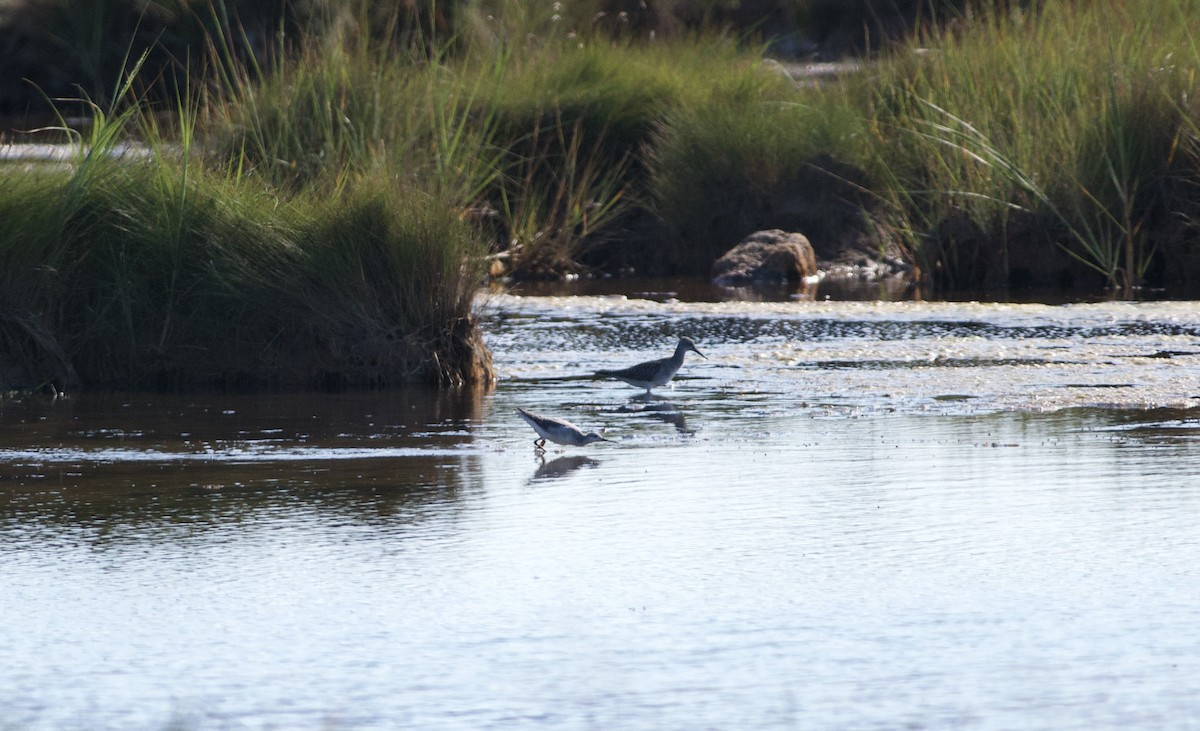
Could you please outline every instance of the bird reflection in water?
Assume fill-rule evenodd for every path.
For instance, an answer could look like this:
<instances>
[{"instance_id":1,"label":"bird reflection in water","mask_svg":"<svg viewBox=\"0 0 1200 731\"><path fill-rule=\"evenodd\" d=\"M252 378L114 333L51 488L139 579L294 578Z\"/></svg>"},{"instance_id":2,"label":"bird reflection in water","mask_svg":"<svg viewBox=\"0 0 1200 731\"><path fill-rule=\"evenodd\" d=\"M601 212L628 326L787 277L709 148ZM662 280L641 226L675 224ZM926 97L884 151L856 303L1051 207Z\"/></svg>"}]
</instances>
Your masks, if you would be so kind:
<instances>
[{"instance_id":1,"label":"bird reflection in water","mask_svg":"<svg viewBox=\"0 0 1200 731\"><path fill-rule=\"evenodd\" d=\"M544 461L544 457L541 458L542 462L533 475L531 481L561 478L583 467L594 467L599 466L600 462L589 457L583 456L563 456L547 462Z\"/></svg>"},{"instance_id":2,"label":"bird reflection in water","mask_svg":"<svg viewBox=\"0 0 1200 731\"><path fill-rule=\"evenodd\" d=\"M675 427L680 434L691 435L695 431L689 428L683 411L675 404L669 401L655 399L651 394L640 394L630 399L630 404L622 407L618 410L626 413L641 414L662 421Z\"/></svg>"}]
</instances>

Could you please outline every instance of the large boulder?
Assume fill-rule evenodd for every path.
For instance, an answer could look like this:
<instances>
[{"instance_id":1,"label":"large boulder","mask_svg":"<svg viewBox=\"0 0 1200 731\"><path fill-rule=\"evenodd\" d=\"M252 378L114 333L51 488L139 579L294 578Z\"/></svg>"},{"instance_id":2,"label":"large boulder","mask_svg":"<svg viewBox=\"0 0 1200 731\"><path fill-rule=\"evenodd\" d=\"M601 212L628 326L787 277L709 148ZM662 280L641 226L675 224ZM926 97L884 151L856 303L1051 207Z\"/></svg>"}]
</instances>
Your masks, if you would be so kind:
<instances>
[{"instance_id":1,"label":"large boulder","mask_svg":"<svg viewBox=\"0 0 1200 731\"><path fill-rule=\"evenodd\" d=\"M807 238L802 234L774 229L754 232L714 262L711 271L711 278L717 284L729 286L751 283L769 283L796 282L818 274L814 250Z\"/></svg>"}]
</instances>

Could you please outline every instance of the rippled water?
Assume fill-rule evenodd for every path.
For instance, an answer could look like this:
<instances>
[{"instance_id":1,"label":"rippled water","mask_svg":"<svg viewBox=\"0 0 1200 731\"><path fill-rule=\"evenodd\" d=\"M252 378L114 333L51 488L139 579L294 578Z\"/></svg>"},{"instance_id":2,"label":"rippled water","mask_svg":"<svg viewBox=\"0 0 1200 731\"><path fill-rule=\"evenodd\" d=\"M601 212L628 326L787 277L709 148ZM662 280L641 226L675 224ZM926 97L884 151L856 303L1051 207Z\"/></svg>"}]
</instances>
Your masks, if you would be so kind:
<instances>
[{"instance_id":1,"label":"rippled water","mask_svg":"<svg viewBox=\"0 0 1200 731\"><path fill-rule=\"evenodd\" d=\"M502 383L489 394L375 393L78 397L0 405L0 729L876 728L1200 728L1200 448L1200 306L1194 303L1047 305L781 302L680 303L670 298L498 296L482 305ZM648 398L624 384L588 378L589 371L667 354L681 333L691 334L709 360L690 357L675 385ZM614 443L533 454L533 434L513 412L520 405L602 430Z\"/></svg>"}]
</instances>

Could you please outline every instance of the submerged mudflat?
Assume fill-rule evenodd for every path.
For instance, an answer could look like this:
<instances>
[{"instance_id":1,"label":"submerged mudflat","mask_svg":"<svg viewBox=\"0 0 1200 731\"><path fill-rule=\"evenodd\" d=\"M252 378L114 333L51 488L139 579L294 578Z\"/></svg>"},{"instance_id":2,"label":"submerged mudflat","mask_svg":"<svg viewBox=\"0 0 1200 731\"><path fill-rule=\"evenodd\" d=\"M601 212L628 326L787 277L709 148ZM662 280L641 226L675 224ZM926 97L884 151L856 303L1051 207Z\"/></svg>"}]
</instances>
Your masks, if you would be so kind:
<instances>
[{"instance_id":1,"label":"submerged mudflat","mask_svg":"<svg viewBox=\"0 0 1200 731\"><path fill-rule=\"evenodd\" d=\"M1008 305L961 303L695 303L622 297L491 297L480 304L500 380L494 392L408 390L319 394L95 395L7 404L0 411L0 617L0 724L32 729L719 728L1188 728L1200 724L1200 643L1192 630L1200 597L1199 493L1191 476L1199 471L1200 320L1195 303ZM689 356L673 385L651 394L588 373L669 354L676 334L690 334L709 360ZM604 431L616 443L535 453L518 405Z\"/></svg>"}]
</instances>

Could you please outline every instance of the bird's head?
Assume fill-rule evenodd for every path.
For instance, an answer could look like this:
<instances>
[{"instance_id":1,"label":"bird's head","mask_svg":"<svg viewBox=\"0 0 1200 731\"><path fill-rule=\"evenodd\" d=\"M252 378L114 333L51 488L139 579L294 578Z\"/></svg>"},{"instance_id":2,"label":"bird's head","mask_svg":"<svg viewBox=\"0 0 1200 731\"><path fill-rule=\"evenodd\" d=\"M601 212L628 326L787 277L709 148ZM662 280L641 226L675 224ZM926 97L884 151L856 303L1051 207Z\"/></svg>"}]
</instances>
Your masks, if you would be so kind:
<instances>
[{"instance_id":1,"label":"bird's head","mask_svg":"<svg viewBox=\"0 0 1200 731\"><path fill-rule=\"evenodd\" d=\"M677 347L677 351L684 352L690 351L695 353L701 357L707 359L696 347L694 341L687 336L680 337Z\"/></svg>"}]
</instances>

